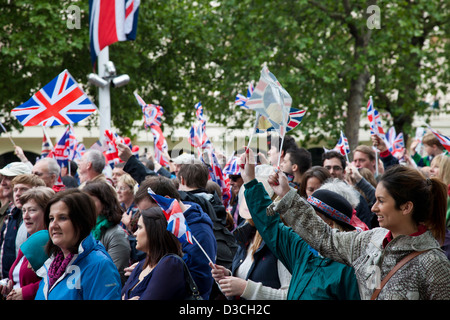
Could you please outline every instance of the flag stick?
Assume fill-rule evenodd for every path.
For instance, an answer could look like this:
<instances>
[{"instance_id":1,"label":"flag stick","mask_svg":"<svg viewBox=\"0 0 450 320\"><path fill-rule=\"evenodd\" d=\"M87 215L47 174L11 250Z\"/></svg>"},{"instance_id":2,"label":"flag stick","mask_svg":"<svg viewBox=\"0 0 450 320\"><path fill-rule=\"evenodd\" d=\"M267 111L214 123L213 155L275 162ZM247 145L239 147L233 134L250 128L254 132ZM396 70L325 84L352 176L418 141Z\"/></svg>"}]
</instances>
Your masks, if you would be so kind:
<instances>
[{"instance_id":1,"label":"flag stick","mask_svg":"<svg viewBox=\"0 0 450 320\"><path fill-rule=\"evenodd\" d=\"M375 177L378 177L379 173L378 164L378 150L375 150L376 167L376 173Z\"/></svg>"},{"instance_id":2,"label":"flag stick","mask_svg":"<svg viewBox=\"0 0 450 320\"><path fill-rule=\"evenodd\" d=\"M192 237L195 242L199 247L204 254L212 265L214 266L214 263L213 262L206 252L197 240L193 234Z\"/></svg>"},{"instance_id":3,"label":"flag stick","mask_svg":"<svg viewBox=\"0 0 450 320\"><path fill-rule=\"evenodd\" d=\"M5 133L7 133L9 139L14 147L16 147L16 145L13 140L10 134L6 129L0 121L0 125Z\"/></svg>"},{"instance_id":4,"label":"flag stick","mask_svg":"<svg viewBox=\"0 0 450 320\"><path fill-rule=\"evenodd\" d=\"M279 149L278 161L277 168L279 168L280 164L281 156L282 148L284 141L285 134L283 134L281 142Z\"/></svg>"},{"instance_id":5,"label":"flag stick","mask_svg":"<svg viewBox=\"0 0 450 320\"><path fill-rule=\"evenodd\" d=\"M44 126L42 126L43 132L46 138L49 143L51 149L55 149L54 148L52 141L50 139L50 137L49 137L47 132Z\"/></svg>"},{"instance_id":6,"label":"flag stick","mask_svg":"<svg viewBox=\"0 0 450 320\"><path fill-rule=\"evenodd\" d=\"M247 147L247 149L249 148L254 134L256 131L257 125L259 120L260 114L259 112L256 112L256 121L255 121L253 129L251 133Z\"/></svg>"}]
</instances>

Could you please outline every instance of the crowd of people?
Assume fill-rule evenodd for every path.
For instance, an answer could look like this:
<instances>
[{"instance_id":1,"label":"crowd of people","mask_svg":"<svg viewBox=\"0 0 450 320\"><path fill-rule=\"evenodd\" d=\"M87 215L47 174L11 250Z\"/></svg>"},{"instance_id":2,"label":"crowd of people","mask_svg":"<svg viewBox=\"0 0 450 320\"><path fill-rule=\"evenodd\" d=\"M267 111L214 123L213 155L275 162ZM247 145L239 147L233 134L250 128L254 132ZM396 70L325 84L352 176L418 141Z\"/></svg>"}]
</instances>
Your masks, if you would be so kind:
<instances>
[{"instance_id":1,"label":"crowd of people","mask_svg":"<svg viewBox=\"0 0 450 320\"><path fill-rule=\"evenodd\" d=\"M121 163L115 165L111 175L105 173L105 158L102 152L89 148L77 162L69 162L70 170L60 168L55 158L42 158L32 164L18 145L15 151L20 161L10 163L0 169L0 294L4 300L177 300L190 299L216 300L235 299L260 300L353 300L384 299L441 300L450 298L450 155L431 132L423 138L425 157L416 152L416 141L400 161L391 154L382 139L372 136L373 147L361 145L353 150L351 163L337 150L323 152L321 164L313 166L311 154L290 136L278 140L265 155L244 147L229 163L234 163L233 171L223 168L228 180L232 198L224 205L220 187L210 179L208 165L186 153L171 159L169 167L161 167L150 155L137 158L126 144L117 143ZM167 229L168 222L163 211L149 193L149 188L157 195L177 200L195 242L182 242Z\"/></svg>"}]
</instances>

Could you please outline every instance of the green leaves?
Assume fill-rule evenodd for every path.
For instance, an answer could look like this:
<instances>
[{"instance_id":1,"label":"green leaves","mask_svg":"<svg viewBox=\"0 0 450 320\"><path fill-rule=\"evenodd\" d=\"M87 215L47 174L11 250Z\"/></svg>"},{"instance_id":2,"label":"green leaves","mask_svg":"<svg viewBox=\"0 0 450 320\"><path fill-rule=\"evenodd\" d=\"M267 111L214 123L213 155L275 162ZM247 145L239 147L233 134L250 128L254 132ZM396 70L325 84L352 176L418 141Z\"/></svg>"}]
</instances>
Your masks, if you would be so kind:
<instances>
[{"instance_id":1,"label":"green leaves","mask_svg":"<svg viewBox=\"0 0 450 320\"><path fill-rule=\"evenodd\" d=\"M352 116L357 110L349 109L349 103L358 94L361 104L359 111L364 110L368 97L372 95L378 111L390 111L398 133L405 126L410 130L415 130L406 124L414 113L427 113L427 105L420 103L427 94L437 95L449 90L449 44L443 40L449 33L449 4L444 1L377 1L381 15L381 29L367 29L367 1L352 1L348 9L339 1L303 1L224 0L212 5L210 0L141 1L137 40L117 43L110 46L110 59L115 63L118 73L130 74L131 80L127 86L111 89L112 121L123 135L132 136L144 128L133 126L133 122L143 117L132 93L136 89L147 103L159 103L165 108L164 127L190 126L194 118L194 104L201 100L209 122L216 122L224 126L240 128L245 121L254 117L254 113L241 111L234 106L235 95L239 92L245 94L248 82L258 80L262 66L265 62L293 98L293 107L308 108L308 113L302 123L292 134L306 136L306 143L312 144L322 138L334 141L342 128L359 125ZM0 67L2 71L0 84L1 108L8 124L18 125L10 116L9 111L29 98L30 94L46 83L66 67L81 84L86 84L86 75L92 71L89 49L88 1L35 1L13 1L0 7L0 18L4 26L0 38ZM71 4L81 8L81 29L68 29L66 9ZM367 72L370 79L359 94L352 89L352 84ZM97 88L85 86L97 104ZM178 115L182 116L182 121L176 121Z\"/></svg>"}]
</instances>

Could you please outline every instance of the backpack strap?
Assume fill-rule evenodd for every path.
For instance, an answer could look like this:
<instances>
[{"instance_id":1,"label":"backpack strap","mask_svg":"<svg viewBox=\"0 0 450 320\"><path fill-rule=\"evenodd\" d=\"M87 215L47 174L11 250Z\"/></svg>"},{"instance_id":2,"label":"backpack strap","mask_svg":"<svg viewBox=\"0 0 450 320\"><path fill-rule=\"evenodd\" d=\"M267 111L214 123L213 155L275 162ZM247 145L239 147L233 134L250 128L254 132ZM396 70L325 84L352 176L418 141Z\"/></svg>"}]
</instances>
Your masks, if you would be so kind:
<instances>
[{"instance_id":1,"label":"backpack strap","mask_svg":"<svg viewBox=\"0 0 450 320\"><path fill-rule=\"evenodd\" d=\"M389 280L401 267L414 258L419 255L430 250L427 250L423 251L415 251L411 253L405 257L396 265L394 267L382 281L379 287L373 293L371 300L376 300L378 296L382 289Z\"/></svg>"}]
</instances>

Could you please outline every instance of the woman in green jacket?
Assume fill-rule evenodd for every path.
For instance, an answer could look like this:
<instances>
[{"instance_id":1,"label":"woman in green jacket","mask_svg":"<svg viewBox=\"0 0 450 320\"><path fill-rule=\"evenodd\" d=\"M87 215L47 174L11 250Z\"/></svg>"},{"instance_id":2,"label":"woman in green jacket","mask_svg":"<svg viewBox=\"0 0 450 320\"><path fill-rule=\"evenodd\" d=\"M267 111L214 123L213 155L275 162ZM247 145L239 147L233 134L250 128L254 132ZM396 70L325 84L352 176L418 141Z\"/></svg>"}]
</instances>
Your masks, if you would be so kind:
<instances>
[{"instance_id":1,"label":"woman in green jacket","mask_svg":"<svg viewBox=\"0 0 450 320\"><path fill-rule=\"evenodd\" d=\"M262 183L258 183L255 177L255 165L248 164L245 159L240 163L247 163L241 173L245 184L245 198L254 223L266 243L274 254L285 266L292 275L287 298L289 300L359 300L360 296L356 279L353 268L326 258L315 255L305 241L290 228L282 223L278 214L270 216L266 214L267 207L272 203ZM252 154L249 159L253 159Z\"/></svg>"}]
</instances>

